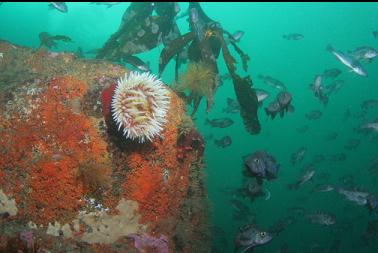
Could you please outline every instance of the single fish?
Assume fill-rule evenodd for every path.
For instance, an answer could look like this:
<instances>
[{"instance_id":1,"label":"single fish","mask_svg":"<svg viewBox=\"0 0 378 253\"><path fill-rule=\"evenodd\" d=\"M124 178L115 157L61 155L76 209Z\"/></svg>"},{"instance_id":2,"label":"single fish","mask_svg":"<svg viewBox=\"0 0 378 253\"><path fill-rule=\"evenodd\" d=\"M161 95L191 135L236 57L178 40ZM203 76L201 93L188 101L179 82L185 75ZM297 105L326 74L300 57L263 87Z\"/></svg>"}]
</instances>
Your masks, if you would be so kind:
<instances>
[{"instance_id":1,"label":"single fish","mask_svg":"<svg viewBox=\"0 0 378 253\"><path fill-rule=\"evenodd\" d=\"M239 200L237 199L232 198L230 202L231 202L231 206L239 212L241 212L245 214L246 214L250 213L250 209L249 206L248 206Z\"/></svg>"},{"instance_id":2,"label":"single fish","mask_svg":"<svg viewBox=\"0 0 378 253\"><path fill-rule=\"evenodd\" d=\"M333 214L319 211L311 214L307 214L306 217L310 222L314 224L318 224L326 226L334 225L336 222L336 216Z\"/></svg>"},{"instance_id":3,"label":"single fish","mask_svg":"<svg viewBox=\"0 0 378 253\"><path fill-rule=\"evenodd\" d=\"M108 8L112 7L121 3L122 2L91 2L89 3L99 5L104 5L108 7L106 8Z\"/></svg>"},{"instance_id":4,"label":"single fish","mask_svg":"<svg viewBox=\"0 0 378 253\"><path fill-rule=\"evenodd\" d=\"M307 170L303 173L303 174L301 178L298 182L299 186L304 184L312 179L315 174L315 170L311 169Z\"/></svg>"},{"instance_id":5,"label":"single fish","mask_svg":"<svg viewBox=\"0 0 378 253\"><path fill-rule=\"evenodd\" d=\"M68 8L65 2L50 2L49 6L51 10L52 9L55 9L63 13L67 13L68 12Z\"/></svg>"},{"instance_id":6,"label":"single fish","mask_svg":"<svg viewBox=\"0 0 378 253\"><path fill-rule=\"evenodd\" d=\"M56 40L57 41L62 41L67 43L69 42L73 42L71 38L67 36L63 35L50 35L49 33L45 32L41 32L39 35L40 43L40 47L44 46L48 48L52 48L57 46Z\"/></svg>"},{"instance_id":7,"label":"single fish","mask_svg":"<svg viewBox=\"0 0 378 253\"><path fill-rule=\"evenodd\" d=\"M358 61L361 60L365 60L369 62L372 62L373 59L378 56L378 52L374 48L365 46L363 47L359 47L353 50L348 52L354 59Z\"/></svg>"},{"instance_id":8,"label":"single fish","mask_svg":"<svg viewBox=\"0 0 378 253\"><path fill-rule=\"evenodd\" d=\"M319 184L315 186L313 190L313 191L318 192L326 192L333 191L335 189L333 185L327 184Z\"/></svg>"},{"instance_id":9,"label":"single fish","mask_svg":"<svg viewBox=\"0 0 378 253\"><path fill-rule=\"evenodd\" d=\"M214 140L214 144L219 147L224 148L230 146L232 144L232 140L230 136L225 136L220 139L216 139Z\"/></svg>"},{"instance_id":10,"label":"single fish","mask_svg":"<svg viewBox=\"0 0 378 253\"><path fill-rule=\"evenodd\" d=\"M238 41L239 43L242 37L243 37L245 33L242 31L239 30L237 31L236 32L232 34L231 38L233 41L238 43Z\"/></svg>"},{"instance_id":11,"label":"single fish","mask_svg":"<svg viewBox=\"0 0 378 253\"><path fill-rule=\"evenodd\" d=\"M338 134L339 133L334 132L330 132L332 133L327 134L324 139L326 140L324 141L328 141L335 140L337 138Z\"/></svg>"},{"instance_id":12,"label":"single fish","mask_svg":"<svg viewBox=\"0 0 378 253\"><path fill-rule=\"evenodd\" d=\"M227 107L225 108L223 108L223 112L228 113L236 113L240 112L240 105L238 101L228 97L227 100Z\"/></svg>"},{"instance_id":13,"label":"single fish","mask_svg":"<svg viewBox=\"0 0 378 253\"><path fill-rule=\"evenodd\" d=\"M253 198L258 197L263 195L263 189L262 184L258 183L257 180L250 180L246 185L246 194L251 197Z\"/></svg>"},{"instance_id":14,"label":"single fish","mask_svg":"<svg viewBox=\"0 0 378 253\"><path fill-rule=\"evenodd\" d=\"M359 146L361 141L358 139L349 139L347 143L344 145L344 149L345 148L349 150L355 149Z\"/></svg>"},{"instance_id":15,"label":"single fish","mask_svg":"<svg viewBox=\"0 0 378 253\"><path fill-rule=\"evenodd\" d=\"M366 116L368 112L367 110L363 110L358 112L357 112L352 116L356 119L361 119L366 118Z\"/></svg>"},{"instance_id":16,"label":"single fish","mask_svg":"<svg viewBox=\"0 0 378 253\"><path fill-rule=\"evenodd\" d=\"M277 114L278 113L279 113L281 118L283 117L285 113L290 112L294 112L294 106L291 105L292 97L292 96L289 92L285 91L280 91L282 92L278 93L276 99L273 101L266 107L264 109L267 115L274 119Z\"/></svg>"},{"instance_id":17,"label":"single fish","mask_svg":"<svg viewBox=\"0 0 378 253\"><path fill-rule=\"evenodd\" d=\"M373 31L372 33L375 39L376 38L378 37L378 31Z\"/></svg>"},{"instance_id":18,"label":"single fish","mask_svg":"<svg viewBox=\"0 0 378 253\"><path fill-rule=\"evenodd\" d=\"M339 91L343 86L345 82L346 81L340 80L336 80L330 84L326 86L325 85L326 92L326 96L328 96Z\"/></svg>"},{"instance_id":19,"label":"single fish","mask_svg":"<svg viewBox=\"0 0 378 253\"><path fill-rule=\"evenodd\" d=\"M206 124L208 124L212 126L213 127L221 128L225 128L231 126L234 122L232 119L228 118L219 118L217 119L210 119L212 120L206 119L205 125Z\"/></svg>"},{"instance_id":20,"label":"single fish","mask_svg":"<svg viewBox=\"0 0 378 253\"><path fill-rule=\"evenodd\" d=\"M279 170L280 166L276 161L274 157L265 151L256 151L248 156L244 159L244 163L246 167L248 172L254 177L261 179L266 179L270 180L276 178Z\"/></svg>"},{"instance_id":21,"label":"single fish","mask_svg":"<svg viewBox=\"0 0 378 253\"><path fill-rule=\"evenodd\" d=\"M378 106L378 99L369 99L364 101L363 101L360 106L361 106L362 109L367 110L374 107Z\"/></svg>"},{"instance_id":22,"label":"single fish","mask_svg":"<svg viewBox=\"0 0 378 253\"><path fill-rule=\"evenodd\" d=\"M305 37L301 34L297 33L293 33L291 34L287 34L283 35L283 38L289 40L300 40L304 38Z\"/></svg>"},{"instance_id":23,"label":"single fish","mask_svg":"<svg viewBox=\"0 0 378 253\"><path fill-rule=\"evenodd\" d=\"M332 78L332 79L336 78L341 74L341 70L340 70L337 68L330 68L332 69L328 69L324 70L324 71L322 76L326 79Z\"/></svg>"},{"instance_id":24,"label":"single fish","mask_svg":"<svg viewBox=\"0 0 378 253\"><path fill-rule=\"evenodd\" d=\"M294 112L294 110L295 110L293 105L291 105L292 100L292 96L289 92L285 91L281 91L281 92L277 94L277 96L276 101L279 103L280 107L280 117L282 118L284 114L285 113L290 112Z\"/></svg>"},{"instance_id":25,"label":"single fish","mask_svg":"<svg viewBox=\"0 0 378 253\"><path fill-rule=\"evenodd\" d=\"M262 105L263 101L269 97L269 93L267 91L260 89L255 89L256 94L257 96L258 102L260 106Z\"/></svg>"},{"instance_id":26,"label":"single fish","mask_svg":"<svg viewBox=\"0 0 378 253\"><path fill-rule=\"evenodd\" d=\"M301 162L304 158L305 155L307 151L307 148L306 147L302 147L300 148L299 148L296 152L291 155L291 163L294 165L299 162Z\"/></svg>"},{"instance_id":27,"label":"single fish","mask_svg":"<svg viewBox=\"0 0 378 253\"><path fill-rule=\"evenodd\" d=\"M247 252L251 249L255 248L255 247L264 245L270 242L273 238L273 236L268 232L262 231L259 229L253 224L249 224L240 228L235 240L235 245L238 250L240 250L239 253L243 253Z\"/></svg>"},{"instance_id":28,"label":"single fish","mask_svg":"<svg viewBox=\"0 0 378 253\"><path fill-rule=\"evenodd\" d=\"M320 163L324 161L325 160L325 156L321 154L319 154L315 156L314 157L310 163L308 165L304 166L305 168L314 167L315 165Z\"/></svg>"},{"instance_id":29,"label":"single fish","mask_svg":"<svg viewBox=\"0 0 378 253\"><path fill-rule=\"evenodd\" d=\"M269 76L258 75L258 78L262 80L264 83L273 87L280 90L286 90L286 88L285 84L278 80Z\"/></svg>"},{"instance_id":30,"label":"single fish","mask_svg":"<svg viewBox=\"0 0 378 253\"><path fill-rule=\"evenodd\" d=\"M338 162L345 161L347 157L344 153L334 153L336 154L327 155L327 160L330 161Z\"/></svg>"},{"instance_id":31,"label":"single fish","mask_svg":"<svg viewBox=\"0 0 378 253\"><path fill-rule=\"evenodd\" d=\"M365 192L351 190L347 190L342 188L339 188L337 189L338 193L339 193L345 196L347 200L354 202L358 205L360 205L362 206L367 204L367 199L369 195L369 193Z\"/></svg>"},{"instance_id":32,"label":"single fish","mask_svg":"<svg viewBox=\"0 0 378 253\"><path fill-rule=\"evenodd\" d=\"M309 181L313 178L315 174L315 170L311 169L306 169L302 174L301 178L296 182L292 184L289 184L288 187L290 189L297 189L304 184Z\"/></svg>"},{"instance_id":33,"label":"single fish","mask_svg":"<svg viewBox=\"0 0 378 253\"><path fill-rule=\"evenodd\" d=\"M271 117L273 119L275 118L278 113L279 113L281 109L280 105L278 101L274 101L272 102L266 107L264 109L267 115Z\"/></svg>"},{"instance_id":34,"label":"single fish","mask_svg":"<svg viewBox=\"0 0 378 253\"><path fill-rule=\"evenodd\" d=\"M280 219L273 225L267 230L272 234L273 234L277 236L283 231L290 225L294 223L296 220L296 218L292 216L287 216L287 217Z\"/></svg>"},{"instance_id":35,"label":"single fish","mask_svg":"<svg viewBox=\"0 0 378 253\"><path fill-rule=\"evenodd\" d=\"M330 45L328 45L327 48L327 50L331 53L343 64L349 68L354 72L359 75L367 77L368 75L364 68L362 66L359 62L348 55L343 53L342 52L335 49Z\"/></svg>"},{"instance_id":36,"label":"single fish","mask_svg":"<svg viewBox=\"0 0 378 253\"><path fill-rule=\"evenodd\" d=\"M310 85L311 88L314 93L315 97L317 97L325 106L328 102L328 98L324 91L324 87L322 81L323 83L323 76L321 75L317 75L315 78L314 83Z\"/></svg>"},{"instance_id":37,"label":"single fish","mask_svg":"<svg viewBox=\"0 0 378 253\"><path fill-rule=\"evenodd\" d=\"M378 122L370 122L372 123L367 123L361 126L361 129L364 129L375 132L378 132Z\"/></svg>"},{"instance_id":38,"label":"single fish","mask_svg":"<svg viewBox=\"0 0 378 253\"><path fill-rule=\"evenodd\" d=\"M296 131L300 133L304 133L308 131L309 127L308 125L305 125L301 126L297 128L296 127Z\"/></svg>"},{"instance_id":39,"label":"single fish","mask_svg":"<svg viewBox=\"0 0 378 253\"><path fill-rule=\"evenodd\" d=\"M305 117L309 120L315 120L319 119L322 115L322 112L318 110L315 110L311 111L305 114Z\"/></svg>"},{"instance_id":40,"label":"single fish","mask_svg":"<svg viewBox=\"0 0 378 253\"><path fill-rule=\"evenodd\" d=\"M129 55L131 56L127 56L123 57L123 61L130 64L138 70L144 72L149 72L151 71L150 66L150 62L145 62L143 61L139 58L135 56Z\"/></svg>"}]
</instances>

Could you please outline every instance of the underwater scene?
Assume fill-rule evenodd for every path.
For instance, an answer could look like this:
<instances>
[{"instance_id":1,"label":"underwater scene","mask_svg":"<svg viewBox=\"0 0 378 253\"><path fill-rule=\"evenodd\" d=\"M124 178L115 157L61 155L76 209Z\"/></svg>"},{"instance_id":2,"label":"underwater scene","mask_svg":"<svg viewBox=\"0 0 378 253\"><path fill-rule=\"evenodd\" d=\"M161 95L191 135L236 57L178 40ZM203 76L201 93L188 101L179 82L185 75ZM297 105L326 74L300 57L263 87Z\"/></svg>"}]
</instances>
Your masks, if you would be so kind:
<instances>
[{"instance_id":1,"label":"underwater scene","mask_svg":"<svg viewBox=\"0 0 378 253\"><path fill-rule=\"evenodd\" d=\"M48 2L22 3L0 2L0 253L90 252L94 253L153 252L198 252L323 253L378 252L378 62L378 3L339 3L123 2Z\"/></svg>"}]
</instances>

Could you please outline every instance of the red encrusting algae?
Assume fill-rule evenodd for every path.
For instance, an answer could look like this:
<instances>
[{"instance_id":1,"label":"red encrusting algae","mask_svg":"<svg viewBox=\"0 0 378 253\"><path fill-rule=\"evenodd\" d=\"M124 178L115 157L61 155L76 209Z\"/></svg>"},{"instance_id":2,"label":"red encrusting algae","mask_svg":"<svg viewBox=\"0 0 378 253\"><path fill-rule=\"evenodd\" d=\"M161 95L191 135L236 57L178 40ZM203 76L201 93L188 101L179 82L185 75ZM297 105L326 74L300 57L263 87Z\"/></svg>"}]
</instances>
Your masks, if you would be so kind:
<instances>
[{"instance_id":1,"label":"red encrusting algae","mask_svg":"<svg viewBox=\"0 0 378 253\"><path fill-rule=\"evenodd\" d=\"M112 134L118 129L112 118L110 106L117 80L127 70L107 62L94 62L63 53L55 54L40 50L36 52L31 49L0 42L0 48L4 55L0 70L7 71L1 67L10 66L16 70L8 76L9 85L0 88L0 188L9 199L14 199L18 215L2 215L0 225L0 231L7 231L7 235L0 235L0 251L4 250L32 222L38 226L33 228L35 239L46 251L61 252L80 249L86 252L131 252L135 246L125 235L120 235L115 243L82 243L83 237L92 236L95 241L104 239L84 221L83 214L102 214L98 217L115 218L140 217L139 224L131 224L134 233L147 235L154 238L164 238L171 252L192 252L203 240L203 233L199 232L206 222L206 210L200 208L205 197L201 167L202 146L201 137L195 132L183 139L178 138L185 133L180 125L185 109L183 101L174 93L170 93L170 108L167 113L167 120L160 135L145 143L141 144L126 140L122 133ZM138 211L125 214L116 208L122 199L137 201ZM55 221L66 227L60 231ZM54 229L47 229L49 223L55 224ZM102 116L98 109L102 99ZM118 228L108 227L113 232ZM67 223L72 233L67 231ZM16 245L15 250L23 250Z\"/></svg>"},{"instance_id":2,"label":"red encrusting algae","mask_svg":"<svg viewBox=\"0 0 378 253\"><path fill-rule=\"evenodd\" d=\"M149 223L156 224L163 219L169 217L174 217L178 214L179 208L183 202L186 196L189 183L189 167L197 158L193 152L191 157L183 161L179 161L176 154L177 148L178 126L180 122L180 117L184 112L184 107L176 95L171 94L171 108L168 113L167 117L167 121L162 134L162 138L154 138L152 142L154 149L152 152L150 150L134 152L128 157L128 166L131 170L124 184L126 198L138 201L140 212L142 216L142 223Z\"/></svg>"},{"instance_id":3,"label":"red encrusting algae","mask_svg":"<svg viewBox=\"0 0 378 253\"><path fill-rule=\"evenodd\" d=\"M7 183L1 186L7 192L14 196L17 203L24 202L26 208L20 210L19 216L26 215L28 219L38 224L44 224L55 221L65 222L76 216L78 210L84 203L81 199L87 190L77 178L77 171L81 163L89 159L101 163L109 164L106 143L99 135L90 118L71 109L71 102L75 99L83 97L87 89L87 84L71 77L60 77L52 80L46 91L41 94L37 107L30 114L30 118L22 121L15 117L11 120L12 128L0 131L0 148L8 151L0 163L0 172L7 175ZM6 172L10 168L17 171ZM24 192L25 186L29 188Z\"/></svg>"}]
</instances>

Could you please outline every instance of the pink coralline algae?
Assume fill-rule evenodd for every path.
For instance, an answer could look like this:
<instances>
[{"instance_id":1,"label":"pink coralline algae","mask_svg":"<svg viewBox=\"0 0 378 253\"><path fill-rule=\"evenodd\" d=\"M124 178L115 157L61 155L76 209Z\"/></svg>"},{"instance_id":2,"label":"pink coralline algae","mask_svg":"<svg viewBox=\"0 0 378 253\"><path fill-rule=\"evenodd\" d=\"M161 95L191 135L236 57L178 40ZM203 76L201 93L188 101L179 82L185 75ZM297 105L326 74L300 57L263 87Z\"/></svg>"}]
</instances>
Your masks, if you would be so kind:
<instances>
[{"instance_id":1,"label":"pink coralline algae","mask_svg":"<svg viewBox=\"0 0 378 253\"><path fill-rule=\"evenodd\" d=\"M141 235L137 234L132 234L127 236L130 238L134 239L134 245L137 250L141 253L144 253L148 251L145 251L149 249L153 249L158 253L169 253L168 239L165 235L161 235L160 238L156 238L148 235L146 234Z\"/></svg>"},{"instance_id":2,"label":"pink coralline algae","mask_svg":"<svg viewBox=\"0 0 378 253\"><path fill-rule=\"evenodd\" d=\"M24 242L26 243L28 249L33 249L34 247L34 240L32 231L24 231L20 233L20 239Z\"/></svg>"}]
</instances>

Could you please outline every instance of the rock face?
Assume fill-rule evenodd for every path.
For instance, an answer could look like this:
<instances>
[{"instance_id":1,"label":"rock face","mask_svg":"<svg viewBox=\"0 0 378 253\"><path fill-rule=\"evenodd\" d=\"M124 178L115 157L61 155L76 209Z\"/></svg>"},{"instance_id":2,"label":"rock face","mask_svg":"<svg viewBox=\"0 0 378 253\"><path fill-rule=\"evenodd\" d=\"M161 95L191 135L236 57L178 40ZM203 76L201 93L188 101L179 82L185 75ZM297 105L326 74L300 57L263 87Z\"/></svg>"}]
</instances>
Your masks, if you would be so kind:
<instances>
[{"instance_id":1,"label":"rock face","mask_svg":"<svg viewBox=\"0 0 378 253\"><path fill-rule=\"evenodd\" d=\"M73 54L57 53L20 47L4 41L0 41L0 139L0 252L136 252L134 237L139 238L138 247L149 244L140 242L141 238L163 238L169 246L169 252L210 252L210 240L207 223L208 213L202 167L203 142L195 128L184 139L180 126L185 114L185 105L174 92L170 92L170 108L167 114L167 121L161 134L150 142L141 144L125 139L112 121L110 113L110 103L115 82L128 70L108 62L79 59ZM29 236L27 241L21 236L26 230ZM146 246L145 250L159 250ZM187 141L180 143L181 138Z\"/></svg>"}]
</instances>

